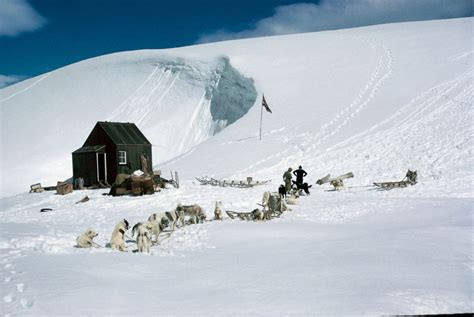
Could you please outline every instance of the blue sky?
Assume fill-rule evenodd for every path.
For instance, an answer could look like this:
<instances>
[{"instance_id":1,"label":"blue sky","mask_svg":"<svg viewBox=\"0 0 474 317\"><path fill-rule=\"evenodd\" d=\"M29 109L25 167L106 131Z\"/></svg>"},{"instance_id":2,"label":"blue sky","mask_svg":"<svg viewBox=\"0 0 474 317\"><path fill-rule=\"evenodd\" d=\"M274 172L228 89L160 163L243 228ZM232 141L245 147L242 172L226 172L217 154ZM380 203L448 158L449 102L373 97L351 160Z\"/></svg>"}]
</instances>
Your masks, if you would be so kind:
<instances>
[{"instance_id":1,"label":"blue sky","mask_svg":"<svg viewBox=\"0 0 474 317\"><path fill-rule=\"evenodd\" d=\"M473 0L322 0L310 1L268 0L198 0L194 1L128 0L0 0L0 88L21 79L41 74L84 59L113 52L149 48L166 48L231 39L306 32L401 21L424 20L472 16Z\"/></svg>"}]
</instances>

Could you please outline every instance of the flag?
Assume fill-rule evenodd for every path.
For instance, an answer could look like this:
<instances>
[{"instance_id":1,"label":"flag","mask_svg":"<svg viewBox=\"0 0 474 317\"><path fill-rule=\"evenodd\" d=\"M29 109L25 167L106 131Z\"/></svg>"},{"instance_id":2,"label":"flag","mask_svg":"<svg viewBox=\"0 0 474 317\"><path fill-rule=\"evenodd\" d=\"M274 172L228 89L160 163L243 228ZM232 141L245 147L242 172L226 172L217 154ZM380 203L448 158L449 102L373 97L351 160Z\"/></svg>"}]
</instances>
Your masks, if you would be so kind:
<instances>
[{"instance_id":1,"label":"flag","mask_svg":"<svg viewBox=\"0 0 474 317\"><path fill-rule=\"evenodd\" d=\"M267 112L272 113L272 112L267 103L265 99L264 95L262 95L262 105L265 109Z\"/></svg>"}]
</instances>

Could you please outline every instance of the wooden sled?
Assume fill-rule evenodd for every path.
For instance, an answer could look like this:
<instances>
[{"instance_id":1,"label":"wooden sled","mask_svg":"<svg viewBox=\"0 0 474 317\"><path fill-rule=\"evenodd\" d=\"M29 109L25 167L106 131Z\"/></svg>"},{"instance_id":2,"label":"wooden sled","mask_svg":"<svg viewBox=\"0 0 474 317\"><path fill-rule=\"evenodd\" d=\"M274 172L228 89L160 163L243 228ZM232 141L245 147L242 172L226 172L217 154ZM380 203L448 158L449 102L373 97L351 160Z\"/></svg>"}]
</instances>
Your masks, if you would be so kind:
<instances>
[{"instance_id":1,"label":"wooden sled","mask_svg":"<svg viewBox=\"0 0 474 317\"><path fill-rule=\"evenodd\" d=\"M354 176L352 172L350 172L345 174L333 178L332 179L330 174L329 174L322 178L317 180L315 184L322 185L328 183L333 186L335 190L339 190L345 188L344 184L343 179L353 178Z\"/></svg>"},{"instance_id":2,"label":"wooden sled","mask_svg":"<svg viewBox=\"0 0 474 317\"><path fill-rule=\"evenodd\" d=\"M241 220L252 220L251 215L253 213L249 212L240 212L230 211L226 211L226 214L232 219L238 218Z\"/></svg>"},{"instance_id":3,"label":"wooden sled","mask_svg":"<svg viewBox=\"0 0 474 317\"><path fill-rule=\"evenodd\" d=\"M382 189L389 190L396 188L403 188L417 184L417 171L413 171L409 170L406 174L406 175L402 181L390 182L374 182L373 185Z\"/></svg>"},{"instance_id":4,"label":"wooden sled","mask_svg":"<svg viewBox=\"0 0 474 317\"><path fill-rule=\"evenodd\" d=\"M247 181L223 180L218 180L211 177L196 177L196 180L200 182L202 186L203 185L207 185L224 187L247 188L249 188L260 185L264 185L270 182L269 180L265 181L253 181L252 177L247 178Z\"/></svg>"},{"instance_id":5,"label":"wooden sled","mask_svg":"<svg viewBox=\"0 0 474 317\"><path fill-rule=\"evenodd\" d=\"M244 212L226 211L226 214L232 219L233 219L237 218L241 220L253 221L262 220L260 221L269 220L278 217L282 214L281 213L270 211L264 211L266 210L260 211L259 209L259 214L255 213L257 209L251 212ZM261 217L261 219L258 218Z\"/></svg>"},{"instance_id":6,"label":"wooden sled","mask_svg":"<svg viewBox=\"0 0 474 317\"><path fill-rule=\"evenodd\" d=\"M373 185L382 189L391 190L389 189L399 188L403 188L407 187L411 185L408 181L399 181L397 182L387 182L375 183L374 181Z\"/></svg>"}]
</instances>

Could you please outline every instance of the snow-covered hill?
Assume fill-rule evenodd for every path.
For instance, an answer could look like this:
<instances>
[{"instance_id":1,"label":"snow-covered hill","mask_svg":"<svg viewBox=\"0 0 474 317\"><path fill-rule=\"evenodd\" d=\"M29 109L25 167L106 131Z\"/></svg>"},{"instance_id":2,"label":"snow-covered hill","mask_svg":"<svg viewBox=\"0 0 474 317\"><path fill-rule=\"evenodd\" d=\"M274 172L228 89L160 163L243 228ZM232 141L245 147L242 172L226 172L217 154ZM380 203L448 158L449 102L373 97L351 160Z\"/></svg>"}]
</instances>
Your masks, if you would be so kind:
<instances>
[{"instance_id":1,"label":"snow-covered hill","mask_svg":"<svg viewBox=\"0 0 474 317\"><path fill-rule=\"evenodd\" d=\"M5 195L22 192L32 183L54 184L59 180L68 179L72 174L71 152L80 147L98 120L126 122L134 122L142 129L154 146L155 162L165 161L187 151L245 115L255 101L257 94L252 80L243 76L231 66L227 57L215 55L200 59L180 57L180 54L158 51L139 51L141 52L120 53L84 61L23 82L0 91L0 99L2 110L2 149L13 149L2 151L2 169L4 181L0 190Z\"/></svg>"},{"instance_id":2,"label":"snow-covered hill","mask_svg":"<svg viewBox=\"0 0 474 317\"><path fill-rule=\"evenodd\" d=\"M473 120L472 18L393 24L344 30L223 42L168 50L124 52L84 61L0 90L2 117L2 191L4 195L25 191L32 182L52 183L71 176L70 152L80 147L96 121L134 121L154 145L155 168L180 171L182 188L143 198L102 196L100 191L75 192L63 198L49 193L34 195L24 194L2 199L0 244L3 309L6 313L59 315L74 306L76 315L153 314L163 308L165 314L230 315L271 315L280 314L365 315L461 312L472 311L472 292ZM100 232L98 242L105 244L115 223L125 216L133 223L146 219L153 212L169 210L179 202L201 204L211 219L214 201L221 200L226 210L248 211L256 207L264 190L275 190L285 169L303 165L310 183L327 174L355 173L350 190L335 193L314 185L311 196L302 198L300 205L280 219L262 223L244 223L228 220L181 228L148 256L116 253L103 249L93 251L73 249L74 238L90 226ZM204 175L225 178L272 179L272 184L251 189L216 188L197 185L192 179ZM386 192L373 191L369 186L373 181L401 179L408 168L419 171L419 183L414 187ZM273 114L264 113L262 142L258 138L261 96L264 92ZM87 194L92 200L85 204L73 204ZM52 212L39 214L42 207L54 208Z\"/></svg>"}]
</instances>

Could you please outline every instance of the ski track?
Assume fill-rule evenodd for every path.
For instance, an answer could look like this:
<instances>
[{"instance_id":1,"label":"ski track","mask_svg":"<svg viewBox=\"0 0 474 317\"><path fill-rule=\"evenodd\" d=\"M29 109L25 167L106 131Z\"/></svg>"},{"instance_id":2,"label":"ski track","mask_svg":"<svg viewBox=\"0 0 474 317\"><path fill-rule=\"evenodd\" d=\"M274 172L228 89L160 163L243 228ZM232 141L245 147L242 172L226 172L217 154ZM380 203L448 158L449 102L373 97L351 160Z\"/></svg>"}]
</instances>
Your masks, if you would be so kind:
<instances>
[{"instance_id":1,"label":"ski track","mask_svg":"<svg viewBox=\"0 0 474 317\"><path fill-rule=\"evenodd\" d=\"M29 90L41 82L45 79L49 77L52 73L51 72L42 76L37 80L30 85L19 91L3 99L0 99L0 103L1 103L10 99L20 94Z\"/></svg>"},{"instance_id":2,"label":"ski track","mask_svg":"<svg viewBox=\"0 0 474 317\"><path fill-rule=\"evenodd\" d=\"M373 43L371 47L379 52L374 70L368 81L361 89L353 101L339 112L315 134L305 133L285 136L285 142L294 145L262 159L235 173L233 177L245 175L258 169L254 176L274 174L275 170L284 170L296 161L313 170L328 170L339 169L338 166L350 166L354 160L361 160L372 166L371 175L385 175L387 170L397 171L402 166L419 169L422 181L435 182L450 175L451 162L472 162L472 139L474 128L472 124L473 80L472 69L454 78L431 87L403 105L392 115L370 128L335 144L323 151L318 149L324 141L334 136L371 102L384 81L393 73L393 58L390 49L374 40L364 40ZM391 157L391 166L377 166L377 159ZM370 175L357 175L361 184L368 184ZM368 149L378 149L375 158L367 154ZM456 60L467 58L471 52L456 55ZM438 138L438 130L448 131L446 137ZM429 140L420 136L428 130L433 130L429 134ZM460 122L456 113L467 113ZM461 190L460 196L470 195L467 187L464 192ZM307 141L298 142L299 138ZM423 160L416 158L426 156ZM302 151L301 146L307 148ZM323 154L325 159L321 161Z\"/></svg>"},{"instance_id":3,"label":"ski track","mask_svg":"<svg viewBox=\"0 0 474 317\"><path fill-rule=\"evenodd\" d=\"M135 96L139 95L140 90L152 79L155 74L159 69L159 65L157 65L150 74L134 91L134 92L129 95L116 109L111 115L109 118L109 121L117 117L127 109L128 105Z\"/></svg>"},{"instance_id":4,"label":"ski track","mask_svg":"<svg viewBox=\"0 0 474 317\"><path fill-rule=\"evenodd\" d=\"M397 126L393 130L384 136L386 137L392 136L397 133L397 128L403 128L404 125L408 120L412 120L414 116L419 114L430 107L432 107L435 103L443 98L450 98L446 96L454 87L458 85L461 79L465 79L473 75L469 72L457 78L436 85L417 96L401 107L393 115L370 128L345 140L331 146L327 151L331 151L356 144L362 137L365 137L373 133L377 130L389 129L395 125Z\"/></svg>"},{"instance_id":5,"label":"ski track","mask_svg":"<svg viewBox=\"0 0 474 317\"><path fill-rule=\"evenodd\" d=\"M206 92L203 92L197 107L191 116L190 122L192 123L188 128L184 127L182 133L184 136L181 141L177 149L180 152L187 147L187 142L188 144L191 139L193 144L197 141L190 137L195 131L199 129L199 127L202 123L198 120L203 112L210 108L210 100L206 100L205 95L206 97ZM200 137L198 135L194 135L194 138Z\"/></svg>"},{"instance_id":6,"label":"ski track","mask_svg":"<svg viewBox=\"0 0 474 317\"><path fill-rule=\"evenodd\" d=\"M158 65L152 73L138 89L113 113L109 119L111 121L126 117L131 121L140 124L146 116L152 109L154 100L159 99L163 94L157 97L155 95L157 91L161 92L164 85L168 91L170 87L174 82L173 79L171 85L167 84L172 74L171 70L161 69Z\"/></svg>"},{"instance_id":7,"label":"ski track","mask_svg":"<svg viewBox=\"0 0 474 317\"><path fill-rule=\"evenodd\" d=\"M472 56L474 52L474 50L471 50L457 54L454 55L449 58L449 61L454 62L458 62L468 58L471 57L471 62L472 60Z\"/></svg>"},{"instance_id":8,"label":"ski track","mask_svg":"<svg viewBox=\"0 0 474 317\"><path fill-rule=\"evenodd\" d=\"M397 111L368 129L334 144L323 151L319 149L323 143L339 134L351 121L356 119L375 98L385 82L393 73L394 60L390 49L375 39L358 38L377 53L373 71L350 103L339 111L315 133L309 132L287 131L283 128L264 133L265 137L282 134L285 143L291 145L234 173L233 177L239 178L253 171L253 176L272 175L285 169L296 161L312 170L330 170L349 165L353 161L364 161L371 169L371 175L386 175L386 170L397 171L401 165L421 169L421 182L425 186L457 172L455 164L472 164L472 150L474 130L472 105L474 97L472 69L426 90L399 107ZM151 196L111 198L102 196L103 191L77 191L67 196L59 196L48 193L37 194L42 199L19 201L2 214L1 224L34 224L41 229L41 235L33 233L0 239L1 306L3 315L26 314L38 302L31 293L20 268L22 259L34 253L56 254L105 253L117 252L107 248L87 250L73 248L76 237L92 224L99 234L97 242L105 246L116 221L126 216L132 225L144 220L152 213L170 210L179 202L184 204L198 203L203 206L209 219L213 218L213 203L227 197L222 210L248 211L256 207L264 190L275 190L275 183L251 189L241 189L235 194L236 189L200 185L191 181L184 181L181 189L163 190L160 194ZM409 211L414 208L410 197L437 197L445 194L456 198L455 189L442 189L434 186L422 192L415 186L404 189L402 196L399 191L375 191L355 186L344 191L319 195L325 188L313 187L311 196L300 199L300 203L273 222L309 222L321 224L338 224L375 212L386 213L399 211L393 207L396 199L396 208ZM161 102L173 88L182 71L181 67L174 72L158 64L131 95L125 99L109 117L110 122L124 116L142 125L153 108L160 106ZM210 234L216 226L237 221L226 218L222 222L212 221L179 228L172 234L167 230L160 236L161 244L152 248L150 255L162 257L186 257L188 253L214 248ZM406 313L434 314L443 311L452 311L454 307L465 307L465 303L457 301L449 293L420 296L419 290L405 290L387 294L394 303L406 309ZM208 105L203 94L192 117L194 123ZM461 62L473 56L471 50L450 56L450 62ZM48 73L24 89L0 101L5 101L35 86L48 77ZM468 184L460 189L460 195L472 196L472 180L468 179ZM188 152L171 160L165 167L193 153L192 147ZM73 204L87 194L92 199L86 204ZM333 194L345 196L335 206ZM37 212L45 206L54 210L45 214ZM362 183L370 177L356 175ZM128 243L129 251L135 250L135 244ZM368 155L368 149L374 149L375 156ZM380 158L389 165L378 165ZM455 175L454 180L458 181L463 175ZM191 126L188 131L184 131L188 136L193 130ZM178 148L185 148L184 139ZM445 133L441 139L438 129ZM364 166L360 162L354 166ZM459 113L467 114L460 118Z\"/></svg>"},{"instance_id":9,"label":"ski track","mask_svg":"<svg viewBox=\"0 0 474 317\"><path fill-rule=\"evenodd\" d=\"M373 99L376 95L382 84L393 72L393 59L391 51L386 45L380 44L377 39L361 38L360 41L369 45L371 49L377 52L377 60L375 64L374 70L365 85L363 85L359 92L352 102L340 111L326 124L315 134L306 132L287 139L289 143L293 139L302 139L307 141L294 142L296 148L288 148L262 159L235 173L233 176L240 176L258 168L260 175L265 175L276 169L284 170L290 161L305 161L305 152L316 152L322 143L328 139L335 136L339 131L351 121L354 120ZM281 157L286 158L270 166L268 162ZM266 168L258 167L265 164ZM301 146L306 149L303 152ZM295 151L298 155L294 156Z\"/></svg>"},{"instance_id":10,"label":"ski track","mask_svg":"<svg viewBox=\"0 0 474 317\"><path fill-rule=\"evenodd\" d=\"M426 125L447 112L448 117L453 115L456 111L464 110L468 113L471 111L469 107L470 103L462 100L472 100L472 72L470 71L452 80L440 84L424 92L409 102L390 117L369 129L359 134L330 147L328 151L356 146L360 142L361 138L371 135L371 143L383 142L384 139L395 140L399 139L402 135L406 135L418 125ZM465 87L461 91L456 92L462 83ZM374 133L377 130L382 130L382 132ZM454 129L446 129L450 132ZM446 120L445 116L442 120Z\"/></svg>"}]
</instances>

